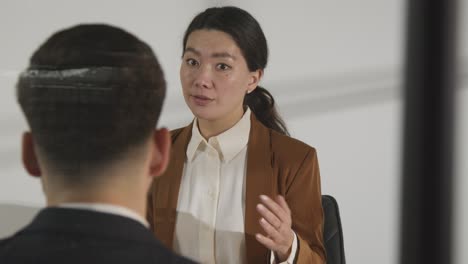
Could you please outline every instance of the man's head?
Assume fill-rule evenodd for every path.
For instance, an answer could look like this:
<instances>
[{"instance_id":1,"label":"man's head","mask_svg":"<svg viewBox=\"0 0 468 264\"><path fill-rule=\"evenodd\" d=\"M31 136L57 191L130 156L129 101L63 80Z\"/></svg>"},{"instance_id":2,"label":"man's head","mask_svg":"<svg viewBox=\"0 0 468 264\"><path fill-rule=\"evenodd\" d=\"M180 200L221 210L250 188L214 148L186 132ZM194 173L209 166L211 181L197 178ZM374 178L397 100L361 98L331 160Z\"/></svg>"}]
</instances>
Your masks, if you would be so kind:
<instances>
[{"instance_id":1,"label":"man's head","mask_svg":"<svg viewBox=\"0 0 468 264\"><path fill-rule=\"evenodd\" d=\"M164 99L166 86L162 70L154 54L149 46L131 34L121 29L106 25L89 24L77 26L55 33L41 45L31 58L29 68L21 74L17 86L18 100L25 115L31 131L23 136L23 161L29 173L36 176L47 175L49 183L55 181L68 188L83 187L99 182L111 181L114 175L109 175L109 169L119 164L129 164L134 160L142 166L147 166L148 178L161 174L166 168L170 144L167 129L155 130Z\"/></svg>"}]
</instances>

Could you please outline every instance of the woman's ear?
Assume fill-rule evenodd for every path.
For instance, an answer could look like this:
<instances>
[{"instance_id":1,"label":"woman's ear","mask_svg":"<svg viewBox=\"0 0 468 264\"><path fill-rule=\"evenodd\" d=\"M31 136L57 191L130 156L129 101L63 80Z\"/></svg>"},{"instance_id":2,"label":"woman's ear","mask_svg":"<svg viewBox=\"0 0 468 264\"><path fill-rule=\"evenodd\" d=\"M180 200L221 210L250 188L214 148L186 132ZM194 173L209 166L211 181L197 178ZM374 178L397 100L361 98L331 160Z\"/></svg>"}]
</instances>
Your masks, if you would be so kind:
<instances>
[{"instance_id":1,"label":"woman's ear","mask_svg":"<svg viewBox=\"0 0 468 264\"><path fill-rule=\"evenodd\" d=\"M256 89L263 75L263 70L261 69L260 69L250 72L250 77L247 90L247 93L249 93Z\"/></svg>"},{"instance_id":2,"label":"woman's ear","mask_svg":"<svg viewBox=\"0 0 468 264\"><path fill-rule=\"evenodd\" d=\"M22 161L25 168L28 173L32 176L36 177L40 177L41 176L41 172L36 153L34 145L34 141L31 132L24 132L22 138Z\"/></svg>"},{"instance_id":3,"label":"woman's ear","mask_svg":"<svg viewBox=\"0 0 468 264\"><path fill-rule=\"evenodd\" d=\"M165 171L168 165L170 157L171 142L171 138L170 133L166 128L162 128L155 131L153 135L152 144L152 155L150 167L150 176L155 177L162 175Z\"/></svg>"}]
</instances>

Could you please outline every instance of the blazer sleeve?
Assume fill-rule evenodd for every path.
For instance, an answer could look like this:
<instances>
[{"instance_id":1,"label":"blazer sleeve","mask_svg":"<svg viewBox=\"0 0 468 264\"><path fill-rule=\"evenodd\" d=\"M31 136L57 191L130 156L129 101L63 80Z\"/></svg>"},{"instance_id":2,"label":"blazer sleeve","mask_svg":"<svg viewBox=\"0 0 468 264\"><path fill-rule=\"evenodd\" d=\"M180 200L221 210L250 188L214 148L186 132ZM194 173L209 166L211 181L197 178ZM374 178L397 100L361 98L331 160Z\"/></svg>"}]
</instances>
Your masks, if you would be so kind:
<instances>
[{"instance_id":1,"label":"blazer sleeve","mask_svg":"<svg viewBox=\"0 0 468 264\"><path fill-rule=\"evenodd\" d=\"M321 202L321 188L319 168L316 152L314 148L310 148L303 159L292 178L287 187L285 197L292 214L292 229L295 231L298 238L298 250L295 263L302 264L311 263L318 264L325 263L326 256L323 239L323 210Z\"/></svg>"}]
</instances>

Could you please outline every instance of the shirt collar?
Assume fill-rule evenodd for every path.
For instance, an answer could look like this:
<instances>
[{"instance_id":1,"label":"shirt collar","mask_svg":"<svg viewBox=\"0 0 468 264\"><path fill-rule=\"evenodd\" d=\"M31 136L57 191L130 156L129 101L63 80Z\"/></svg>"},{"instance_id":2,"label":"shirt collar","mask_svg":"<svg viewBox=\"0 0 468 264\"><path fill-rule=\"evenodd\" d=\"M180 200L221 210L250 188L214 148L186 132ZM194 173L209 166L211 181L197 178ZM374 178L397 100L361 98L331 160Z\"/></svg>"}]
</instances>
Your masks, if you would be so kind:
<instances>
[{"instance_id":1,"label":"shirt collar","mask_svg":"<svg viewBox=\"0 0 468 264\"><path fill-rule=\"evenodd\" d=\"M221 160L227 162L231 160L246 146L248 142L251 124L250 119L251 111L248 107L242 118L232 127L226 131L216 136L210 138L207 142L200 133L198 127L197 119L194 120L192 131L192 136L188 145L186 154L189 160L193 160L197 152L201 146L215 148L219 155Z\"/></svg>"},{"instance_id":2,"label":"shirt collar","mask_svg":"<svg viewBox=\"0 0 468 264\"><path fill-rule=\"evenodd\" d=\"M118 215L125 217L130 218L142 224L149 229L149 224L145 219L135 212L128 208L116 205L100 203L63 203L57 206L61 208L81 209L94 211Z\"/></svg>"}]
</instances>

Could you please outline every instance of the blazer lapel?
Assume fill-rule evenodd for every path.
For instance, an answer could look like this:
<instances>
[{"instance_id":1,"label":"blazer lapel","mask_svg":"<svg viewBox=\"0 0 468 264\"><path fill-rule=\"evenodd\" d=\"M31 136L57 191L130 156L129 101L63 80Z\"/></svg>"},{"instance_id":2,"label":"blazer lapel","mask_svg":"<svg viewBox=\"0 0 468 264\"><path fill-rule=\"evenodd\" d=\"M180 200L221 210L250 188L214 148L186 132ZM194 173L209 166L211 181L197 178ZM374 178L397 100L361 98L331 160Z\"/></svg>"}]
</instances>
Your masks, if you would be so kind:
<instances>
[{"instance_id":1,"label":"blazer lapel","mask_svg":"<svg viewBox=\"0 0 468 264\"><path fill-rule=\"evenodd\" d=\"M167 169L165 173L155 181L154 188L157 197L153 197L155 214L154 231L156 235L168 248L172 249L176 218L176 212L179 192L188 143L191 137L192 124L177 131L172 134L172 148L170 161Z\"/></svg>"},{"instance_id":2,"label":"blazer lapel","mask_svg":"<svg viewBox=\"0 0 468 264\"><path fill-rule=\"evenodd\" d=\"M272 155L270 139L270 131L257 120L253 113L251 116L251 128L248 145L247 156L245 215L245 229L246 249L247 259L249 263L269 263L269 250L257 241L255 237L255 233L264 233L259 221L260 217L256 209L256 205L260 202L259 196L263 194L271 197L274 193L274 189L272 161Z\"/></svg>"},{"instance_id":3,"label":"blazer lapel","mask_svg":"<svg viewBox=\"0 0 468 264\"><path fill-rule=\"evenodd\" d=\"M269 263L269 250L259 243L255 238L255 234L264 232L259 223L259 215L255 207L259 202L259 196L263 194L267 195L271 197L275 193L274 189L271 146L270 139L270 131L257 120L253 113L251 116L251 127L248 145L247 155L245 218L245 229L246 251L248 263ZM155 214L154 231L157 237L163 242L166 247L172 249L176 218L176 212L179 192L188 143L191 137L192 124L173 134L173 142L170 163L166 172L155 182L154 186L157 197L153 197Z\"/></svg>"}]
</instances>

